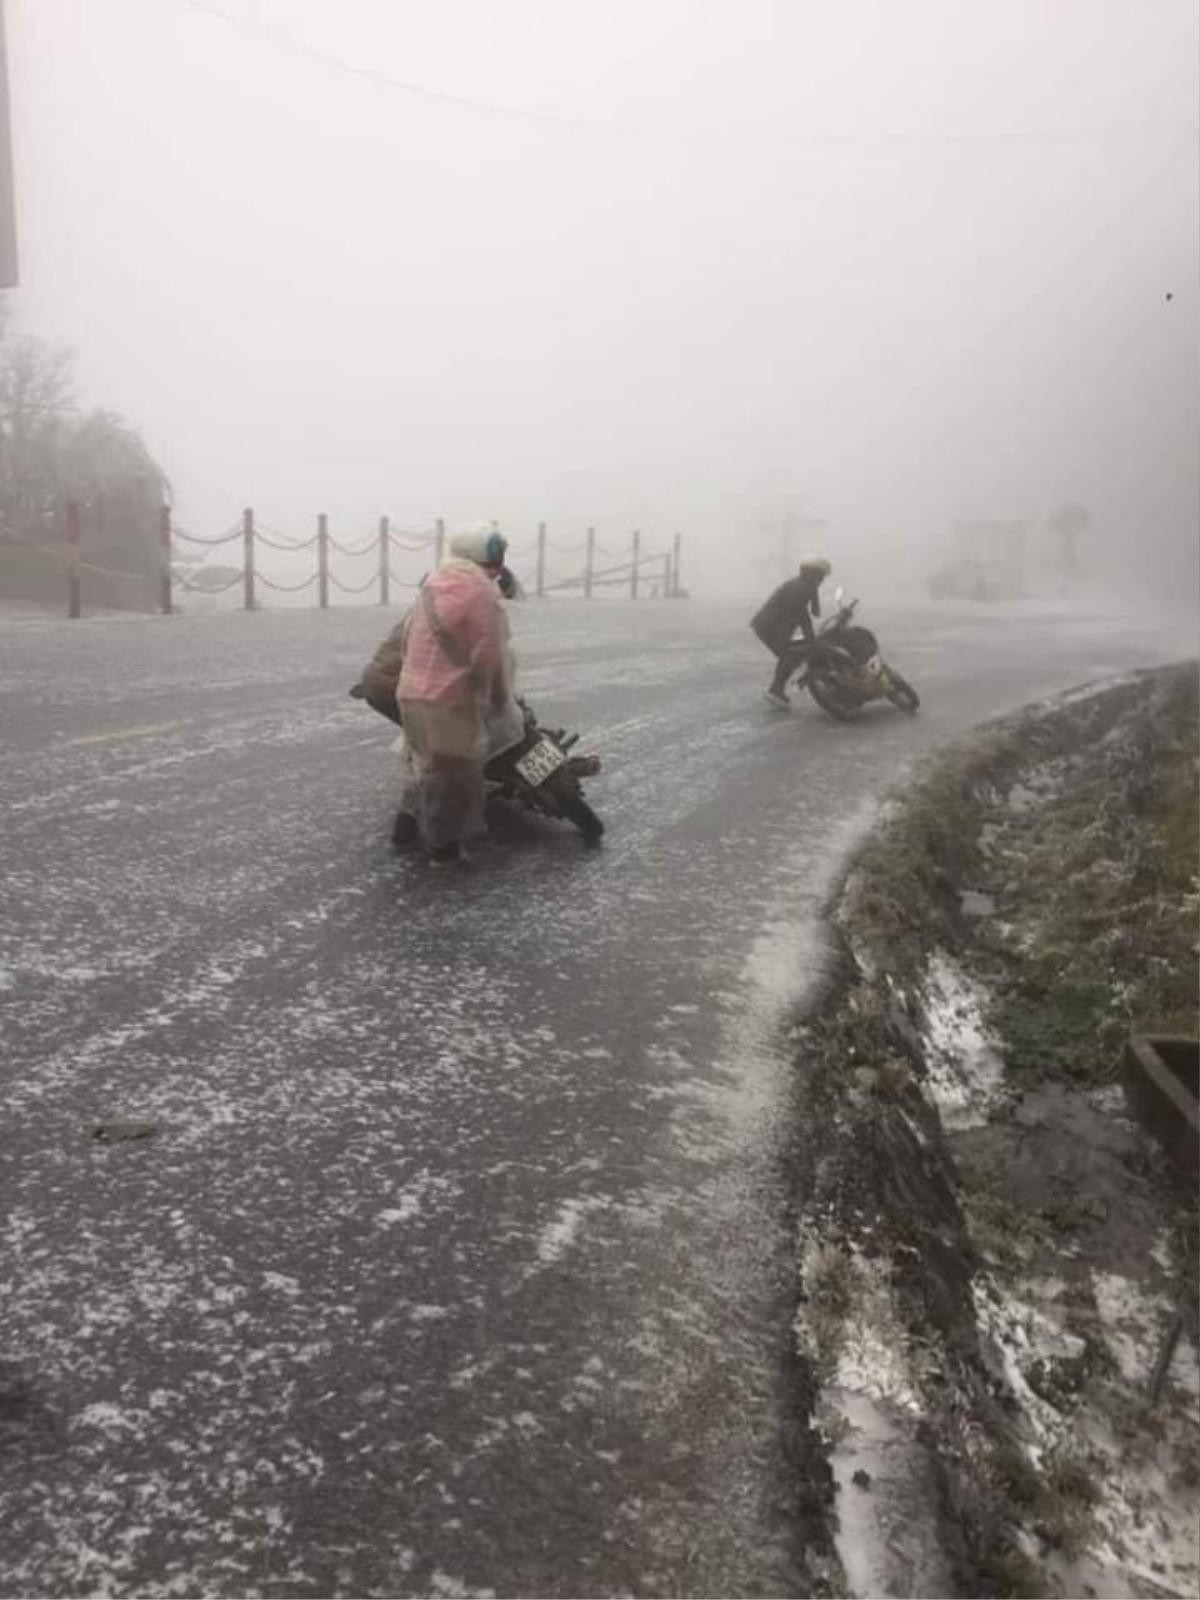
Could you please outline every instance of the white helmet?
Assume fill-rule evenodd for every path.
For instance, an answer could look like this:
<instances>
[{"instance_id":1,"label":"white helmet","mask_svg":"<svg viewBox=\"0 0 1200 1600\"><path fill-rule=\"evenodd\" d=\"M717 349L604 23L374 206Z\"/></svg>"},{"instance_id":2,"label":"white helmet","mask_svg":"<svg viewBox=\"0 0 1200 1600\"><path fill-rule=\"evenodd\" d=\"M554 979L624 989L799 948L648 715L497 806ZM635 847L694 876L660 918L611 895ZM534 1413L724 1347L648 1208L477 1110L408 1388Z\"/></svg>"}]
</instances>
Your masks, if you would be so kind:
<instances>
[{"instance_id":1,"label":"white helmet","mask_svg":"<svg viewBox=\"0 0 1200 1600\"><path fill-rule=\"evenodd\" d=\"M470 560L482 566L498 566L503 563L507 547L507 542L494 524L487 521L469 524L449 538L449 553L451 557Z\"/></svg>"}]
</instances>

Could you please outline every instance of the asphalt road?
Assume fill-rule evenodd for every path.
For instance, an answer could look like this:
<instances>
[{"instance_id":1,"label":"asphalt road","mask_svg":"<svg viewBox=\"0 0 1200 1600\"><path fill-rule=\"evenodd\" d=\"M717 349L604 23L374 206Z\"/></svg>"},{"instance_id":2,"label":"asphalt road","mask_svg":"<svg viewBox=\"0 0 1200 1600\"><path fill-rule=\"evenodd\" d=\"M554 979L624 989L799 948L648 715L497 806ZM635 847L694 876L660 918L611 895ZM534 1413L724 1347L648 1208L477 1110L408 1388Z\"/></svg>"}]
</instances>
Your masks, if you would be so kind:
<instances>
[{"instance_id":1,"label":"asphalt road","mask_svg":"<svg viewBox=\"0 0 1200 1600\"><path fill-rule=\"evenodd\" d=\"M735 1595L809 1593L811 1553L798 1508L787 1344L792 1300L786 1171L797 1146L820 1143L798 1120L784 1022L822 966L815 916L839 860L907 759L982 717L1070 684L1182 653L1143 624L1043 613L876 611L884 649L925 697L916 720L882 706L851 727L832 724L810 704L785 717L760 702L767 664L738 607L551 603L513 614L526 691L544 716L580 728L607 765L588 793L610 830L596 852L563 827L503 813L475 870L439 873L390 853L391 730L344 692L383 626L373 611L0 624L2 1132L0 1146L0 1592L6 1595ZM102 1145L90 1130L109 1117L153 1123L149 1138Z\"/></svg>"}]
</instances>

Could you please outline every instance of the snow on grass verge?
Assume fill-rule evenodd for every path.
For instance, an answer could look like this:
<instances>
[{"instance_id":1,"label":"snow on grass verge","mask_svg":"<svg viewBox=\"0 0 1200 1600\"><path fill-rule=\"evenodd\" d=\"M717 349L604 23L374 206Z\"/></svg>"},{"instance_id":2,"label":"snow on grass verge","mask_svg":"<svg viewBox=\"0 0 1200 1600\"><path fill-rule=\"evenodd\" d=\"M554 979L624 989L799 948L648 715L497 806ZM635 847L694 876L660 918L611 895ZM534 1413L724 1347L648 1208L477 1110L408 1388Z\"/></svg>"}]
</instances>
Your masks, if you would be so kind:
<instances>
[{"instance_id":1,"label":"snow on grass verge","mask_svg":"<svg viewBox=\"0 0 1200 1600\"><path fill-rule=\"evenodd\" d=\"M1180 967L1176 948L1195 939L1185 889L1195 874L1195 667L1149 673L1024 713L941 753L859 854L832 917L850 958L846 985L798 1034L809 1139L798 1248L802 1300L794 1328L797 1354L813 1381L812 1419L825 1444L843 1593L1182 1597L1200 1594L1200 1381L1194 1345L1194 1226L1172 1198L1162 1157L1133 1123L1113 1078L1125 1034L1153 1015L1195 1015L1195 962ZM1158 1391L1164 1336L1182 1321L1183 1333Z\"/></svg>"},{"instance_id":2,"label":"snow on grass verge","mask_svg":"<svg viewBox=\"0 0 1200 1600\"><path fill-rule=\"evenodd\" d=\"M944 1128L963 1129L984 1124L1002 1096L1003 1061L987 1032L984 1020L986 993L943 949L932 952L925 972L921 1003L924 1043L925 1091L937 1106Z\"/></svg>"}]
</instances>

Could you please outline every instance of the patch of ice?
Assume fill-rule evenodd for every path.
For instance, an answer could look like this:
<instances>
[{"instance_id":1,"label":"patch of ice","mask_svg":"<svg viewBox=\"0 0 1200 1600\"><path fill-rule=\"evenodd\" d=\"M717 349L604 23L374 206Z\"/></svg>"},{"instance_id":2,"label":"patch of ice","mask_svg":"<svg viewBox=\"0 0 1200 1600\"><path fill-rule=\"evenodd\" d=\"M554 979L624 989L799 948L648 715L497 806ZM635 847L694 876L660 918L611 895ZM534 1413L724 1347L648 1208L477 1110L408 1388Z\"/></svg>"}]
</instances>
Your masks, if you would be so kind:
<instances>
[{"instance_id":1,"label":"patch of ice","mask_svg":"<svg viewBox=\"0 0 1200 1600\"><path fill-rule=\"evenodd\" d=\"M1091 1593L1117 1600L1129 1595L1190 1596L1200 1593L1200 1523L1196 1492L1169 1469L1170 1439L1151 1448L1150 1453L1129 1450L1129 1443L1103 1430L1093 1430L1092 1443L1104 1453L1104 1471L1096 1476L1102 1496L1095 1510L1095 1535L1087 1555L1072 1565L1051 1560L1063 1579L1061 1592L1071 1594ZM1167 1419L1168 1437L1175 1427L1175 1419ZM1194 1421L1185 1418L1184 1426L1194 1431Z\"/></svg>"},{"instance_id":2,"label":"patch of ice","mask_svg":"<svg viewBox=\"0 0 1200 1600\"><path fill-rule=\"evenodd\" d=\"M1109 1343L1125 1380L1140 1387L1145 1386L1153 1372L1165 1335L1176 1314L1175 1308L1164 1295L1150 1291L1142 1284L1121 1275L1093 1271L1091 1276L1096 1305ZM1168 1372L1168 1380L1182 1389L1193 1403L1200 1397L1200 1366L1195 1348L1188 1338L1180 1337Z\"/></svg>"},{"instance_id":3,"label":"patch of ice","mask_svg":"<svg viewBox=\"0 0 1200 1600\"><path fill-rule=\"evenodd\" d=\"M860 1320L850 1331L838 1359L836 1373L836 1388L875 1402L887 1402L900 1409L916 1414L921 1410L904 1358L880 1328Z\"/></svg>"},{"instance_id":4,"label":"patch of ice","mask_svg":"<svg viewBox=\"0 0 1200 1600\"><path fill-rule=\"evenodd\" d=\"M936 949L930 956L925 975L922 1002L926 1072L923 1082L947 1129L960 1130L984 1125L1001 1096L1004 1063L986 1034L983 1017L984 991L944 952Z\"/></svg>"},{"instance_id":5,"label":"patch of ice","mask_svg":"<svg viewBox=\"0 0 1200 1600\"><path fill-rule=\"evenodd\" d=\"M428 1303L411 1306L409 1313L410 1319L415 1322L425 1322L442 1321L450 1316L450 1309L443 1305Z\"/></svg>"},{"instance_id":6,"label":"patch of ice","mask_svg":"<svg viewBox=\"0 0 1200 1600\"><path fill-rule=\"evenodd\" d=\"M1165 1273L1172 1273L1174 1269L1174 1264L1172 1260L1169 1237L1162 1233L1156 1241L1149 1254L1151 1260Z\"/></svg>"},{"instance_id":7,"label":"patch of ice","mask_svg":"<svg viewBox=\"0 0 1200 1600\"><path fill-rule=\"evenodd\" d=\"M838 1492L835 1544L850 1592L856 1596L951 1594L953 1577L939 1547L936 1522L928 1510L936 1501L936 1487L928 1456L916 1438L911 1418L896 1415L887 1402L835 1389L826 1398L839 1411L839 1438L829 1457Z\"/></svg>"},{"instance_id":8,"label":"patch of ice","mask_svg":"<svg viewBox=\"0 0 1200 1600\"><path fill-rule=\"evenodd\" d=\"M560 1209L558 1216L541 1231L536 1248L537 1258L544 1264L550 1264L559 1259L574 1241L582 1220L589 1212L606 1208L610 1203L608 1199L600 1197L581 1197L566 1201Z\"/></svg>"},{"instance_id":9,"label":"patch of ice","mask_svg":"<svg viewBox=\"0 0 1200 1600\"><path fill-rule=\"evenodd\" d=\"M1104 1085L1088 1093L1086 1097L1090 1105L1095 1109L1105 1115L1127 1117L1128 1108L1124 1088L1120 1083Z\"/></svg>"},{"instance_id":10,"label":"patch of ice","mask_svg":"<svg viewBox=\"0 0 1200 1600\"><path fill-rule=\"evenodd\" d=\"M1063 1417L1057 1409L1035 1392L1027 1380L1026 1371L1037 1360L1075 1357L1083 1351L1083 1341L1067 1333L1040 1309L1014 1296L1001 1296L992 1285L978 1280L971 1286L984 1359L998 1378L1002 1380L1017 1403L1025 1428L1027 1448L1032 1462L1040 1464L1043 1452L1063 1434Z\"/></svg>"},{"instance_id":11,"label":"patch of ice","mask_svg":"<svg viewBox=\"0 0 1200 1600\"><path fill-rule=\"evenodd\" d=\"M1064 706L1079 704L1091 699L1096 699L1123 685L1136 681L1136 672L1122 671L1103 664L1093 669L1102 675L1098 678L1078 685L1045 700L1040 704L1051 710Z\"/></svg>"},{"instance_id":12,"label":"patch of ice","mask_svg":"<svg viewBox=\"0 0 1200 1600\"><path fill-rule=\"evenodd\" d=\"M75 1418L76 1425L96 1428L112 1437L127 1433L141 1434L145 1420L144 1413L131 1413L110 1402L95 1402L83 1408Z\"/></svg>"},{"instance_id":13,"label":"patch of ice","mask_svg":"<svg viewBox=\"0 0 1200 1600\"><path fill-rule=\"evenodd\" d=\"M293 1276L273 1271L267 1271L262 1274L264 1284L269 1288L274 1289L291 1297L298 1296L301 1291L299 1281Z\"/></svg>"},{"instance_id":14,"label":"patch of ice","mask_svg":"<svg viewBox=\"0 0 1200 1600\"><path fill-rule=\"evenodd\" d=\"M435 1569L430 1580L430 1594L441 1600L495 1600L495 1590L488 1588L474 1588L467 1585L463 1579L445 1573L439 1569Z\"/></svg>"},{"instance_id":15,"label":"patch of ice","mask_svg":"<svg viewBox=\"0 0 1200 1600\"><path fill-rule=\"evenodd\" d=\"M918 1384L912 1368L904 1325L895 1304L891 1284L891 1262L886 1258L867 1259L856 1248L850 1253L854 1274L851 1305L837 1359L835 1382L838 1387L875 1401L885 1401L916 1416L924 1410L918 1396Z\"/></svg>"},{"instance_id":16,"label":"patch of ice","mask_svg":"<svg viewBox=\"0 0 1200 1600\"><path fill-rule=\"evenodd\" d=\"M1172 1367L1175 1401L1163 1400L1162 1415L1166 1433L1162 1439L1116 1437L1107 1421L1092 1413L1076 1422L1104 1463L1092 1474L1098 1495L1088 1547L1074 1562L1052 1552L1046 1559L1062 1594L1090 1594L1112 1600L1131 1594L1179 1595L1196 1594L1200 1565L1200 1530L1196 1491L1177 1476L1178 1440L1193 1440L1198 1419L1194 1403L1198 1373L1194 1346L1182 1340ZM1031 1462L1040 1467L1044 1451L1065 1436L1065 1418L1031 1389L1024 1374L1034 1360L1077 1355L1084 1345L1049 1316L1015 1296L1000 1297L994 1289L975 1284L974 1295L983 1348L1017 1402ZM1144 1391L1170 1310L1165 1299L1116 1274L1092 1273L1096 1303L1125 1381ZM1028 1287L1043 1306L1053 1304L1053 1279ZM1181 1388L1187 1403L1178 1404Z\"/></svg>"},{"instance_id":17,"label":"patch of ice","mask_svg":"<svg viewBox=\"0 0 1200 1600\"><path fill-rule=\"evenodd\" d=\"M867 1258L855 1244L831 1247L819 1225L812 1225L801 1250L801 1273L811 1298L798 1312L794 1329L798 1346L820 1367L832 1364L832 1376L818 1398L814 1422L830 1444L829 1461L839 1490L835 1544L851 1595L950 1594L951 1575L942 1556L936 1516L931 1512L937 1500L928 1452L920 1437L924 1412L909 1343L894 1301L890 1263L884 1258ZM836 1274L835 1304L848 1306L841 1324L827 1325L821 1311L822 1281Z\"/></svg>"},{"instance_id":18,"label":"patch of ice","mask_svg":"<svg viewBox=\"0 0 1200 1600\"><path fill-rule=\"evenodd\" d=\"M380 1226L387 1227L406 1221L420 1212L422 1205L420 1192L416 1189L399 1191L397 1197L399 1205L379 1211L377 1219Z\"/></svg>"}]
</instances>

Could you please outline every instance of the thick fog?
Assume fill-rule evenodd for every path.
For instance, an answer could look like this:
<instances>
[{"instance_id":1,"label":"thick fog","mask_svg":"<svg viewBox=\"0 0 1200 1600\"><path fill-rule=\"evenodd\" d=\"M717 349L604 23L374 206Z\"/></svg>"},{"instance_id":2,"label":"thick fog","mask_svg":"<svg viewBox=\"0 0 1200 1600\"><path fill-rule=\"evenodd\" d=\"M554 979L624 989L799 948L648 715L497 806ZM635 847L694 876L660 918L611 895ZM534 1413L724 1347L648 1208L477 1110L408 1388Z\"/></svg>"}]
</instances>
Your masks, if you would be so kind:
<instances>
[{"instance_id":1,"label":"thick fog","mask_svg":"<svg viewBox=\"0 0 1200 1600\"><path fill-rule=\"evenodd\" d=\"M565 540L592 522L611 543L637 525L650 548L684 535L684 581L706 592L759 589L781 575L789 517L827 523L790 540L793 555L815 541L855 587L922 588L959 518L1026 520L1036 536L1064 501L1090 511L1087 561L1097 574L1194 596L1199 498L1197 455L1197 9L1192 0L745 0L618 0L612 5L513 0L7 0L22 286L10 297L19 328L76 347L81 394L138 426L172 481L181 520L216 533L250 504L272 525L305 534L323 510L346 536L366 533L384 511L404 527L493 516L520 539L542 518Z\"/></svg>"}]
</instances>

